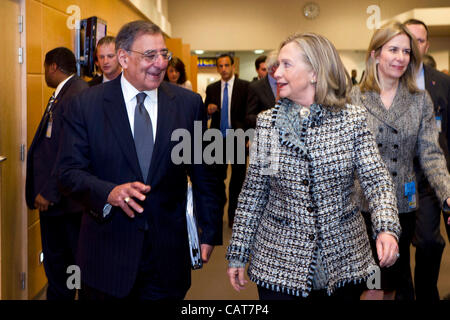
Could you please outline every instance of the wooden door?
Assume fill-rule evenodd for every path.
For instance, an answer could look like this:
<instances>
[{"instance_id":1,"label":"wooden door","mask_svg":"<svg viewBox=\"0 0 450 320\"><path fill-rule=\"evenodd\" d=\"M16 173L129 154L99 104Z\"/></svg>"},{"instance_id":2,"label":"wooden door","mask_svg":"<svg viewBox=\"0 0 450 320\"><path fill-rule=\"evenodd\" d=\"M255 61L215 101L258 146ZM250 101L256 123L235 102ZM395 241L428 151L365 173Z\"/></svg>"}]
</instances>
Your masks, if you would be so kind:
<instances>
[{"instance_id":1,"label":"wooden door","mask_svg":"<svg viewBox=\"0 0 450 320\"><path fill-rule=\"evenodd\" d=\"M24 98L22 87L25 64L19 62L19 51L22 41L22 35L19 31L19 19L24 0L0 0L0 7L1 16L0 21L0 42L2 46L0 50L0 60L2 64L0 75L0 156L7 158L0 163L0 239L1 299L27 299L26 281L27 257L26 245L27 237L26 210L24 198L24 185L26 171L24 157L24 152L26 132L26 118Z\"/></svg>"}]
</instances>

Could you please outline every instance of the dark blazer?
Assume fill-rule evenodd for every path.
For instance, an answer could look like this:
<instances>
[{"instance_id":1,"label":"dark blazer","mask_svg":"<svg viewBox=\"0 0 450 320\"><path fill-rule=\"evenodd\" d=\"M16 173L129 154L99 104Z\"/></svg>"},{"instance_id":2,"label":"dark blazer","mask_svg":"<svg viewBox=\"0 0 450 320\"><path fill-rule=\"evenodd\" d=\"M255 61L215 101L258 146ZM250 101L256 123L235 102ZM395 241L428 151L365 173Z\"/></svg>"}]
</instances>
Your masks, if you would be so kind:
<instances>
[{"instance_id":1,"label":"dark blazer","mask_svg":"<svg viewBox=\"0 0 450 320\"><path fill-rule=\"evenodd\" d=\"M194 137L194 120L206 126L205 110L200 95L163 81L158 90L158 114L156 138L148 177L144 180L141 173L127 114L119 77L100 86L94 86L75 99L65 118L67 129L61 154L59 170L61 182L65 192L71 193L76 192L83 194L83 202L89 212L83 215L79 243L77 262L81 269L82 281L93 288L117 297L123 297L129 294L136 279L144 243L144 230L148 230L151 252L154 257L154 275L159 286L172 292L186 291L190 285L190 261L185 213L187 182L187 174L191 177L199 224L202 231L201 242L213 245L222 244L222 216L217 195L212 191L217 189L218 181L207 166L201 164L191 165L185 164L175 165L171 158L172 149L179 141L170 141L174 129L184 128ZM142 204L144 212L131 219L120 208L114 207L105 219L102 214L108 195L116 185L140 180L151 186L151 190Z\"/></svg>"},{"instance_id":2,"label":"dark blazer","mask_svg":"<svg viewBox=\"0 0 450 320\"><path fill-rule=\"evenodd\" d=\"M426 89L429 93L433 102L435 114L441 116L442 120L442 130L439 139L442 148L447 157L447 161L449 162L449 152L448 141L450 141L450 130L448 126L449 125L450 111L450 78L449 76L430 67L424 66L425 86Z\"/></svg>"},{"instance_id":3,"label":"dark blazer","mask_svg":"<svg viewBox=\"0 0 450 320\"><path fill-rule=\"evenodd\" d=\"M60 139L62 132L62 116L63 112L68 106L72 98L88 87L86 83L75 75L62 87L52 107L52 115L53 119L51 137L46 139L46 134L48 119L44 114L28 151L27 158L26 193L26 200L27 204L30 209L35 209L34 202L36 197L39 193L45 198L55 204L48 209L50 210L42 213L48 215L59 215L63 213L63 206L70 207L65 203L66 199L61 200L61 195L58 189L56 174L52 174L58 151Z\"/></svg>"},{"instance_id":4,"label":"dark blazer","mask_svg":"<svg viewBox=\"0 0 450 320\"><path fill-rule=\"evenodd\" d=\"M90 87L103 83L103 75L99 75L101 76L97 76L93 78L93 79L88 82L89 87Z\"/></svg>"},{"instance_id":5,"label":"dark blazer","mask_svg":"<svg viewBox=\"0 0 450 320\"><path fill-rule=\"evenodd\" d=\"M230 107L231 125L233 129L239 129L237 128L245 129L245 122L248 88L249 82L235 77L231 99ZM211 128L220 129L221 109L221 82L220 80L209 85L206 90L205 107L212 103L218 105L218 111L211 115Z\"/></svg>"},{"instance_id":6,"label":"dark blazer","mask_svg":"<svg viewBox=\"0 0 450 320\"><path fill-rule=\"evenodd\" d=\"M450 136L449 122L450 114L450 77L445 74L438 71L436 69L424 66L425 86L426 91L428 92L432 100L434 109L435 116L441 116L441 126L442 130L439 134L439 144L442 149L447 161L447 166L450 171L450 157L449 153L450 151L448 143ZM420 194L434 194L433 190L420 167L418 160L416 158L414 164L418 179L418 189Z\"/></svg>"},{"instance_id":7,"label":"dark blazer","mask_svg":"<svg viewBox=\"0 0 450 320\"><path fill-rule=\"evenodd\" d=\"M264 77L264 78L250 83L248 87L248 98L247 103L246 122L247 128L256 128L256 118L258 114L262 111L272 108L275 104L275 97L273 93L272 89L270 85L268 76Z\"/></svg>"}]
</instances>

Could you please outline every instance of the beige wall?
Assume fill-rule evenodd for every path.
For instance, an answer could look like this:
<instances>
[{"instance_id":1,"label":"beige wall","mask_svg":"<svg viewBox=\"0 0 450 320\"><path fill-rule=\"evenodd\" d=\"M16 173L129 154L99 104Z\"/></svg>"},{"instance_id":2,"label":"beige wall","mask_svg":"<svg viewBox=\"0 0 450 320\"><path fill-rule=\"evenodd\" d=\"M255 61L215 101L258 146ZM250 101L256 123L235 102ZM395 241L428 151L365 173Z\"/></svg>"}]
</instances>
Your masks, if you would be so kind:
<instances>
[{"instance_id":1,"label":"beige wall","mask_svg":"<svg viewBox=\"0 0 450 320\"><path fill-rule=\"evenodd\" d=\"M168 14L168 0L126 0L139 10L147 18L151 21L159 26L163 31L166 35L171 36L171 27L170 23L167 18Z\"/></svg>"},{"instance_id":2,"label":"beige wall","mask_svg":"<svg viewBox=\"0 0 450 320\"><path fill-rule=\"evenodd\" d=\"M366 21L370 15L365 12L369 5L378 5L381 10L381 20L387 19L408 10L424 7L441 7L450 6L449 0L341 0L315 0L320 6L320 16L314 20L307 20L302 15L302 6L310 0L230 0L226 1L182 0L169 0L169 17L172 27L172 37L180 37L191 45L191 49L198 49L219 51L224 50L238 50L271 49L277 47L286 36L296 31L310 31L320 33L327 37L341 50L357 50L366 49L372 32L366 27Z\"/></svg>"},{"instance_id":3,"label":"beige wall","mask_svg":"<svg viewBox=\"0 0 450 320\"><path fill-rule=\"evenodd\" d=\"M430 37L430 45L429 54L433 56L436 61L438 71L445 69L450 70L450 36L448 37ZM450 16L449 19L450 21Z\"/></svg>"}]
</instances>

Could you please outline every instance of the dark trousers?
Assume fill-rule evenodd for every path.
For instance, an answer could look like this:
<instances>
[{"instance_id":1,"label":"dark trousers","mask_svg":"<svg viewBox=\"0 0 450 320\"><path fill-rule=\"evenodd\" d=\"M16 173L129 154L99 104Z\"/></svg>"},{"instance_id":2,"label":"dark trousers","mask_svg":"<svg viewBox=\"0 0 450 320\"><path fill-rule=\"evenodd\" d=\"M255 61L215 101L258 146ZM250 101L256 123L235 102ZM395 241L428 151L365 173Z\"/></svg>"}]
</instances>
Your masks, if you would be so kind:
<instances>
[{"instance_id":1,"label":"dark trousers","mask_svg":"<svg viewBox=\"0 0 450 320\"><path fill-rule=\"evenodd\" d=\"M420 206L416 215L416 221L415 232L413 240L413 244L416 248L415 261L415 272L414 279L416 299L424 301L440 301L439 292L437 286L441 261L442 256L445 245L445 242L440 232L441 207L434 193L420 194Z\"/></svg>"},{"instance_id":2,"label":"dark trousers","mask_svg":"<svg viewBox=\"0 0 450 320\"><path fill-rule=\"evenodd\" d=\"M381 272L381 289L389 291L396 290L395 300L414 300L414 289L412 279L410 263L410 247L414 233L416 212L410 212L408 213L399 214L399 218L402 231L399 241L399 250L400 256L394 265L388 268L380 268ZM376 249L376 242L373 237L372 228L372 223L370 217L370 213L366 212L362 212L366 225L373 256L377 264L379 265L378 255Z\"/></svg>"},{"instance_id":3,"label":"dark trousers","mask_svg":"<svg viewBox=\"0 0 450 320\"><path fill-rule=\"evenodd\" d=\"M264 288L260 286L257 287L260 300L275 300L298 301L312 301L321 300L325 299L330 300L353 301L360 300L360 297L364 289L362 285L349 284L335 290L331 296L327 295L326 290L312 290L308 296L309 297L304 298L301 296L290 295L290 294L273 291L269 289Z\"/></svg>"},{"instance_id":4,"label":"dark trousers","mask_svg":"<svg viewBox=\"0 0 450 320\"><path fill-rule=\"evenodd\" d=\"M48 300L73 300L77 290L68 288L67 283L68 278L71 274L67 272L67 268L71 265L75 265L75 258L81 220L81 213L70 213L57 216L50 216L44 213L40 213L40 221L42 248L44 256L44 269L48 280L47 297Z\"/></svg>"},{"instance_id":5,"label":"dark trousers","mask_svg":"<svg viewBox=\"0 0 450 320\"><path fill-rule=\"evenodd\" d=\"M155 270L155 259L159 259L155 255L150 242L149 231L145 231L145 235L142 256L136 280L129 294L123 298L118 298L90 286L83 282L80 294L80 300L145 300L183 300L187 292L187 289L168 289L163 287L157 273Z\"/></svg>"},{"instance_id":6,"label":"dark trousers","mask_svg":"<svg viewBox=\"0 0 450 320\"><path fill-rule=\"evenodd\" d=\"M230 138L225 138L223 146L224 164L216 164L217 171L217 175L224 181L221 185L222 190L220 192L224 200L223 205L226 203L226 192L225 181L227 177L228 164L227 160L231 161L231 175L229 183L228 216L229 226L231 227L233 223L238 200L246 174L246 164L248 152L243 144L237 142L236 138L233 143L234 153L234 157L231 157L226 150L226 146ZM238 159L237 153L239 147L241 152L245 152L244 157L244 163L237 163L243 159Z\"/></svg>"}]
</instances>

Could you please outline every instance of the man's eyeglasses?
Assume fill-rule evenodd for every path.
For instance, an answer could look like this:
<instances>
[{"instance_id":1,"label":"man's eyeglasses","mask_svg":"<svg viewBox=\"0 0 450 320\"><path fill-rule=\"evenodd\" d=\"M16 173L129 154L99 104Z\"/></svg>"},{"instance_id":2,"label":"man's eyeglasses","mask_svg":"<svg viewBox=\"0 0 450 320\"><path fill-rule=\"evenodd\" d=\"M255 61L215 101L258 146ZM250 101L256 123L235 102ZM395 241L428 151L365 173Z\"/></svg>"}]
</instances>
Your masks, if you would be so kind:
<instances>
[{"instance_id":1,"label":"man's eyeglasses","mask_svg":"<svg viewBox=\"0 0 450 320\"><path fill-rule=\"evenodd\" d=\"M143 53L138 51L131 50L127 50L127 51L137 53L143 56L144 60L149 63L155 62L160 54L164 60L170 61L172 57L172 52L168 51L167 49L163 49L158 52L157 50L149 50Z\"/></svg>"}]
</instances>

